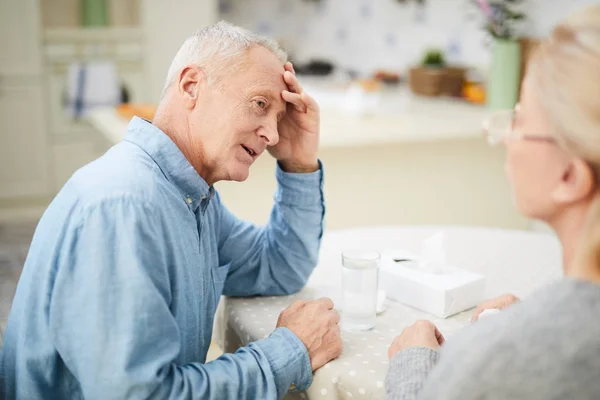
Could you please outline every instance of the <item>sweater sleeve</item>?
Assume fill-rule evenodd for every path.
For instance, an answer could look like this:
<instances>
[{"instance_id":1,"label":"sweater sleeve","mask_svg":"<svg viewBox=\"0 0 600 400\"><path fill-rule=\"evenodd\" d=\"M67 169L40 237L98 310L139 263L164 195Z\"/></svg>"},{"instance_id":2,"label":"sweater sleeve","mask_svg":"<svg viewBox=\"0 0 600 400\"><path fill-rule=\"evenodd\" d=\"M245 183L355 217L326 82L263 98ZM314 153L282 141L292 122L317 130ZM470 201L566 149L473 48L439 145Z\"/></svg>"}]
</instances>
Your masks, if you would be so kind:
<instances>
[{"instance_id":1,"label":"sweater sleeve","mask_svg":"<svg viewBox=\"0 0 600 400\"><path fill-rule=\"evenodd\" d=\"M386 388L386 399L391 400L409 400L416 399L423 386L425 380L437 363L439 359L439 352L426 348L409 348L400 352L392 358L385 384Z\"/></svg>"}]
</instances>

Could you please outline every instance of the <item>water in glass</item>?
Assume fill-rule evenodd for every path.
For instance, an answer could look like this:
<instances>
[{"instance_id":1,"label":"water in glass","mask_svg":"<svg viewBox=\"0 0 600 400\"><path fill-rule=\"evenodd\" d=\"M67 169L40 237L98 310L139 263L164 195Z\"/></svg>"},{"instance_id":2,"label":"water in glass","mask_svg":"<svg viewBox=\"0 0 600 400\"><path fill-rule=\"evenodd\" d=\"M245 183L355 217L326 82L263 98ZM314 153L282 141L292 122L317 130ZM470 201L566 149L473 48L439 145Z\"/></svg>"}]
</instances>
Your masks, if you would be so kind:
<instances>
[{"instance_id":1,"label":"water in glass","mask_svg":"<svg viewBox=\"0 0 600 400\"><path fill-rule=\"evenodd\" d=\"M368 330L373 328L375 324L378 286L378 279L380 260L380 255L375 252L355 250L344 251L342 255L342 328L349 331L364 330Z\"/></svg>"}]
</instances>

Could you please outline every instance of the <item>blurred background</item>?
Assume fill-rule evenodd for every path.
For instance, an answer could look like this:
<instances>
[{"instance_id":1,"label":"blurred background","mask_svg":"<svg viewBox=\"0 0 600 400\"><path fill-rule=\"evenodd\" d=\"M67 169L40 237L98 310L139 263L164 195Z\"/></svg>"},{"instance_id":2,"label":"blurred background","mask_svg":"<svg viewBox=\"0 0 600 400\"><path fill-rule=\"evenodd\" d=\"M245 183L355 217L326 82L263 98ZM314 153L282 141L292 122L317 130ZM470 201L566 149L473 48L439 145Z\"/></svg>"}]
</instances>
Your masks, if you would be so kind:
<instances>
[{"instance_id":1,"label":"blurred background","mask_svg":"<svg viewBox=\"0 0 600 400\"><path fill-rule=\"evenodd\" d=\"M128 119L134 114L152 118L170 61L185 38L199 28L223 19L277 39L288 51L307 90L318 100L322 109L322 158L326 168L327 228L334 229L368 225L407 224L442 224L479 225L524 229L532 227L512 209L509 187L504 177L502 148L489 148L482 137L481 122L492 109L512 107L529 50L562 16L594 0L525 0L521 1L427 0L1 0L0 5L0 221L36 221L74 171L98 157L123 137ZM267 221L274 191L273 160L266 155L253 167L249 181L242 183L222 183L217 186L227 204L238 216L260 223Z\"/></svg>"},{"instance_id":2,"label":"blurred background","mask_svg":"<svg viewBox=\"0 0 600 400\"><path fill-rule=\"evenodd\" d=\"M184 39L198 28L223 19L277 39L288 51L306 88L322 104L322 158L326 168L327 228L334 229L368 225L405 224L442 224L479 225L525 229L532 227L512 209L509 187L504 177L502 148L489 148L482 137L481 122L491 110L513 106L528 52L562 16L594 0L542 0L504 1L439 0L1 0L0 5L0 221L36 220L75 170L98 157L122 138L128 120L133 113L150 118L159 98L169 63ZM274 189L273 160L266 155L253 167L249 181L242 183L223 183L218 186L227 205L239 216L262 224L268 218Z\"/></svg>"}]
</instances>

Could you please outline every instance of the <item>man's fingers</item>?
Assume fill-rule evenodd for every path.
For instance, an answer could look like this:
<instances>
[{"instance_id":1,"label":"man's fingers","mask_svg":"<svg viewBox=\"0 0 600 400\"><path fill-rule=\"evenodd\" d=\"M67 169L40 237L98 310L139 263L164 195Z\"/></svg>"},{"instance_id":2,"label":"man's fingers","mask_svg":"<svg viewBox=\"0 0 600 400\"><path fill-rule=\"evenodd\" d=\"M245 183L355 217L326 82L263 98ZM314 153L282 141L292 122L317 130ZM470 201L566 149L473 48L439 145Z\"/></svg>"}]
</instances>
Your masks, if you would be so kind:
<instances>
[{"instance_id":1,"label":"man's fingers","mask_svg":"<svg viewBox=\"0 0 600 400\"><path fill-rule=\"evenodd\" d=\"M290 92L288 91L283 91L282 94L282 98L287 102L291 104L293 104L297 111L304 113L306 112L308 108L306 104L304 102L299 94Z\"/></svg>"},{"instance_id":2,"label":"man's fingers","mask_svg":"<svg viewBox=\"0 0 600 400\"><path fill-rule=\"evenodd\" d=\"M292 63L288 61L284 66L284 70L292 72L295 76L295 70Z\"/></svg>"},{"instance_id":3,"label":"man's fingers","mask_svg":"<svg viewBox=\"0 0 600 400\"><path fill-rule=\"evenodd\" d=\"M301 96L302 99L308 110L310 110L314 112L318 112L319 111L319 107L317 102L310 95L305 92L302 92L300 96Z\"/></svg>"},{"instance_id":4,"label":"man's fingers","mask_svg":"<svg viewBox=\"0 0 600 400\"><path fill-rule=\"evenodd\" d=\"M286 98L284 94L284 100L294 104L298 110L298 111L305 112L308 110L314 111L318 111L319 109L317 102L309 95L305 92L304 92L302 87L293 70L293 66L289 62L286 66L286 72L284 72L284 80L289 88L289 92L293 94L297 94L301 97L298 98L302 101L302 106L293 101L288 100L288 98L291 99L291 97ZM283 95L286 91L283 91L282 94Z\"/></svg>"},{"instance_id":5,"label":"man's fingers","mask_svg":"<svg viewBox=\"0 0 600 400\"><path fill-rule=\"evenodd\" d=\"M288 86L291 92L297 93L298 94L302 93L303 90L301 85L296 76L290 71L286 71L285 73L284 71L284 80Z\"/></svg>"},{"instance_id":6,"label":"man's fingers","mask_svg":"<svg viewBox=\"0 0 600 400\"><path fill-rule=\"evenodd\" d=\"M316 300L315 299L315 303L324 305L328 310L332 310L334 306L334 305L333 301L329 298L328 297L324 297Z\"/></svg>"},{"instance_id":7,"label":"man's fingers","mask_svg":"<svg viewBox=\"0 0 600 400\"><path fill-rule=\"evenodd\" d=\"M296 300L290 305L289 310L291 311L295 311L303 307L308 301L302 300Z\"/></svg>"},{"instance_id":8,"label":"man's fingers","mask_svg":"<svg viewBox=\"0 0 600 400\"><path fill-rule=\"evenodd\" d=\"M339 324L341 318L339 313L333 309L329 311L330 314L332 319L335 324Z\"/></svg>"}]
</instances>

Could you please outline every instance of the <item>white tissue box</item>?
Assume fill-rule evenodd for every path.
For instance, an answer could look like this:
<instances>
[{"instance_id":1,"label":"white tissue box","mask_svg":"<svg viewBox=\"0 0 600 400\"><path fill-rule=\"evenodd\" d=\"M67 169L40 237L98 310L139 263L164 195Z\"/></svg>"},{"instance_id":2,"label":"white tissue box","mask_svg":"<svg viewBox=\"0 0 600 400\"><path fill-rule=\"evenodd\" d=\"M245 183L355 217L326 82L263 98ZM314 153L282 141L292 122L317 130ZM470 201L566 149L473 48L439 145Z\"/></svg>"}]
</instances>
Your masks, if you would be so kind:
<instances>
[{"instance_id":1,"label":"white tissue box","mask_svg":"<svg viewBox=\"0 0 600 400\"><path fill-rule=\"evenodd\" d=\"M471 308L482 302L485 295L485 277L472 272L450 266L444 267L445 273L435 273L418 270L418 261L397 262L393 259L417 259L412 254L401 251L382 253L380 276L380 287L386 291L386 296L407 305L442 318L448 317Z\"/></svg>"}]
</instances>

